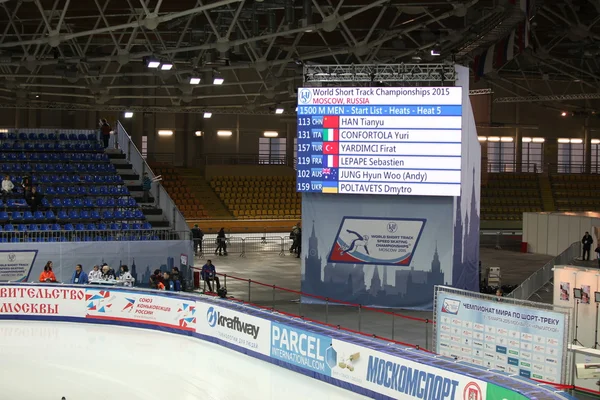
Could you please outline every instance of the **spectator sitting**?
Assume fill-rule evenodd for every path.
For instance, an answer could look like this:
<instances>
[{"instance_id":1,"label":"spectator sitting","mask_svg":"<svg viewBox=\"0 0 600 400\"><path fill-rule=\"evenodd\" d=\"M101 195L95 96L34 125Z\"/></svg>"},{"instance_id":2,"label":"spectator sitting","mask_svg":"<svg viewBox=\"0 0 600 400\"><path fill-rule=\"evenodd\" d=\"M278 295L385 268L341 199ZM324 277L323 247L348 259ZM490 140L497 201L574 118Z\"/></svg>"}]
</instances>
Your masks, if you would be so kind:
<instances>
[{"instance_id":1,"label":"spectator sitting","mask_svg":"<svg viewBox=\"0 0 600 400\"><path fill-rule=\"evenodd\" d=\"M39 280L41 282L56 282L56 278L55 275L52 270L52 267L48 265L48 263L47 263L40 275ZM52 264L50 261L49 263Z\"/></svg>"},{"instance_id":2,"label":"spectator sitting","mask_svg":"<svg viewBox=\"0 0 600 400\"><path fill-rule=\"evenodd\" d=\"M124 282L124 286L129 287L133 287L135 280L129 271L129 270L127 265L122 265L121 268L121 273L119 277L120 281Z\"/></svg>"},{"instance_id":3,"label":"spectator sitting","mask_svg":"<svg viewBox=\"0 0 600 400\"><path fill-rule=\"evenodd\" d=\"M201 272L201 277L206 283L208 287L208 293L212 292L211 280L215 282L217 290L221 289L220 288L220 284L218 276L216 274L216 270L214 265L213 265L211 260L207 260L206 264L202 267Z\"/></svg>"},{"instance_id":4,"label":"spectator sitting","mask_svg":"<svg viewBox=\"0 0 600 400\"><path fill-rule=\"evenodd\" d=\"M152 185L152 181L149 177L147 172L144 172L143 177L142 183L143 195L143 203L148 203L149 201L149 195Z\"/></svg>"},{"instance_id":5,"label":"spectator sitting","mask_svg":"<svg viewBox=\"0 0 600 400\"><path fill-rule=\"evenodd\" d=\"M32 213L36 212L38 207L41 203L43 198L43 195L36 190L38 189L34 186L31 188L31 192L26 193L26 200L27 204L31 207L31 211Z\"/></svg>"},{"instance_id":6,"label":"spectator sitting","mask_svg":"<svg viewBox=\"0 0 600 400\"><path fill-rule=\"evenodd\" d=\"M102 273L100 270L98 265L95 265L88 275L88 281L92 282L94 281L98 281L102 279Z\"/></svg>"},{"instance_id":7,"label":"spectator sitting","mask_svg":"<svg viewBox=\"0 0 600 400\"><path fill-rule=\"evenodd\" d=\"M87 284L89 283L88 279L88 275L82 270L82 266L81 264L77 264L71 280L72 285L73 284Z\"/></svg>"},{"instance_id":8,"label":"spectator sitting","mask_svg":"<svg viewBox=\"0 0 600 400\"><path fill-rule=\"evenodd\" d=\"M10 179L10 175L5 175L4 179L2 182L1 189L2 199L5 204L9 195L11 194L14 188L14 185Z\"/></svg>"},{"instance_id":9,"label":"spectator sitting","mask_svg":"<svg viewBox=\"0 0 600 400\"><path fill-rule=\"evenodd\" d=\"M153 275L150 276L149 284L151 289L159 289L159 284L162 284L163 278L163 277L159 269L156 269L153 274ZM163 291L164 289L164 284L163 286Z\"/></svg>"},{"instance_id":10,"label":"spectator sitting","mask_svg":"<svg viewBox=\"0 0 600 400\"><path fill-rule=\"evenodd\" d=\"M164 272L163 275L163 281L162 281L164 288L163 290L171 291L175 291L175 284L171 278L170 274L168 272Z\"/></svg>"},{"instance_id":11,"label":"spectator sitting","mask_svg":"<svg viewBox=\"0 0 600 400\"><path fill-rule=\"evenodd\" d=\"M104 264L102 267L102 274L101 279L106 281L107 280L115 280L115 275L114 270L110 268L107 264Z\"/></svg>"},{"instance_id":12,"label":"spectator sitting","mask_svg":"<svg viewBox=\"0 0 600 400\"><path fill-rule=\"evenodd\" d=\"M176 287L177 287L176 291L184 291L185 289L185 281L183 277L180 272L178 267L174 267L172 268L171 277L172 281L176 282Z\"/></svg>"}]
</instances>

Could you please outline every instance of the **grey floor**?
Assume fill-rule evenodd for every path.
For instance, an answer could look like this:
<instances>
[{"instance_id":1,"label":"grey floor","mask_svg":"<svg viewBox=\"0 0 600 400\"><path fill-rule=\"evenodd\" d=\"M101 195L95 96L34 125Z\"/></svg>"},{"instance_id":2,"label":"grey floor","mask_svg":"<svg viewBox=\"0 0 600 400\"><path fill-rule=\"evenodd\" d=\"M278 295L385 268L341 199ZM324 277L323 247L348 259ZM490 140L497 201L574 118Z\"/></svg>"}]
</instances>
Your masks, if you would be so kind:
<instances>
[{"instance_id":1,"label":"grey floor","mask_svg":"<svg viewBox=\"0 0 600 400\"><path fill-rule=\"evenodd\" d=\"M432 320L432 311L396 310L385 309L400 314L405 317L395 316L357 307L334 305L309 305L300 303L300 260L286 253L280 256L277 245L271 247L267 244L265 248L268 252L246 252L244 257L240 257L239 252L230 252L229 256L208 255L204 258L195 257L195 265L200 268L210 257L218 272L227 275L226 282L227 289L230 296L278 311L302 316L307 318L381 337L432 349L432 324L412 319L417 318ZM482 248L480 254L483 267L492 266L501 266L502 284L518 284L546 263L552 257L539 255L525 254L511 251ZM278 288L290 289L286 291Z\"/></svg>"}]
</instances>

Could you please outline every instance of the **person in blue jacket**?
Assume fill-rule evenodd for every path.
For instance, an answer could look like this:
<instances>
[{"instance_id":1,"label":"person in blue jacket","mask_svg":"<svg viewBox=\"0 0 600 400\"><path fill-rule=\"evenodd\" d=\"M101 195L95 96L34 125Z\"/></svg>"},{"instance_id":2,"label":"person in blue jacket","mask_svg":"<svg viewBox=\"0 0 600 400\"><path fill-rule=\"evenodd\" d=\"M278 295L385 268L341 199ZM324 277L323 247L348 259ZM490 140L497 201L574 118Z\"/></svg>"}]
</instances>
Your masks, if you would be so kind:
<instances>
[{"instance_id":1,"label":"person in blue jacket","mask_svg":"<svg viewBox=\"0 0 600 400\"><path fill-rule=\"evenodd\" d=\"M83 271L82 266L81 264L77 264L71 280L72 285L73 284L88 284L88 278L87 274Z\"/></svg>"},{"instance_id":2,"label":"person in blue jacket","mask_svg":"<svg viewBox=\"0 0 600 400\"><path fill-rule=\"evenodd\" d=\"M215 266L213 265L211 260L207 260L206 264L202 267L201 272L201 277L206 283L210 292L212 292L211 280L215 282L217 290L221 289L220 288L220 284L219 279L216 273Z\"/></svg>"}]
</instances>

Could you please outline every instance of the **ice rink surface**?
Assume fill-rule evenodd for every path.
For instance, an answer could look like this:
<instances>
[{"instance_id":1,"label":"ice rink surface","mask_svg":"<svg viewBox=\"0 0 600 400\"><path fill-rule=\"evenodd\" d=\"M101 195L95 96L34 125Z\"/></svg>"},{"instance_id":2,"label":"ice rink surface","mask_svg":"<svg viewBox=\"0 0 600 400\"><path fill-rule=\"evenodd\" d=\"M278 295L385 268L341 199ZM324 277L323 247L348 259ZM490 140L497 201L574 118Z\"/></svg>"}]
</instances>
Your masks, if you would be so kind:
<instances>
[{"instance_id":1,"label":"ice rink surface","mask_svg":"<svg viewBox=\"0 0 600 400\"><path fill-rule=\"evenodd\" d=\"M366 399L364 397L274 365L198 339L148 330L90 324L20 321L0 321L0 398L9 400L60 400L63 395L68 400L233 400L304 400L308 399L331 400Z\"/></svg>"}]
</instances>

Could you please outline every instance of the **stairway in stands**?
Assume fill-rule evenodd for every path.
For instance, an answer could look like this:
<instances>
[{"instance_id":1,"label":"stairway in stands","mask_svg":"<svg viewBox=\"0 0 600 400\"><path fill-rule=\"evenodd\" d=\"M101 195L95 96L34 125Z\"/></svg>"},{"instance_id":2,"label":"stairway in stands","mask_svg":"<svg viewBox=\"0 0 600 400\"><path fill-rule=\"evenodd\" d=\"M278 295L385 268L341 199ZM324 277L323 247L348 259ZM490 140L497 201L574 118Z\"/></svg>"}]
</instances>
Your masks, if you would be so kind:
<instances>
[{"instance_id":1,"label":"stairway in stands","mask_svg":"<svg viewBox=\"0 0 600 400\"><path fill-rule=\"evenodd\" d=\"M129 191L141 208L147 221L151 224L153 228L166 228L170 227L170 223L163 214L162 209L154 206L154 199L150 197L150 203L143 203L142 177L134 170L132 165L126 160L126 156L121 150L115 149L108 149L104 152L108 154L110 162L114 165L117 172L122 178Z\"/></svg>"},{"instance_id":2,"label":"stairway in stands","mask_svg":"<svg viewBox=\"0 0 600 400\"><path fill-rule=\"evenodd\" d=\"M543 210L549 212L556 211L556 208L550 178L548 172L543 172L545 173L538 174L538 178L540 190L541 199L542 199Z\"/></svg>"}]
</instances>

